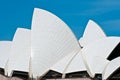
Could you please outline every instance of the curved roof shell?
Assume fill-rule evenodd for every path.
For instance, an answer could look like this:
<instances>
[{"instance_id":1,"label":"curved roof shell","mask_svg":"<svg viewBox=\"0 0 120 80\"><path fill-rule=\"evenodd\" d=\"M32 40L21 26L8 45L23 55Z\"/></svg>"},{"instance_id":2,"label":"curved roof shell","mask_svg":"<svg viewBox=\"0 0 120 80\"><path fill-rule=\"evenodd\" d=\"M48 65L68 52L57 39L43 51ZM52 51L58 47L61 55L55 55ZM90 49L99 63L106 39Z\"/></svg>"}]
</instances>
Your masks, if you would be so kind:
<instances>
[{"instance_id":1,"label":"curved roof shell","mask_svg":"<svg viewBox=\"0 0 120 80\"><path fill-rule=\"evenodd\" d=\"M5 68L5 66L8 60L8 56L10 53L11 46L12 42L10 41L0 41L0 51L1 51L0 55L1 53L0 58L0 68Z\"/></svg>"},{"instance_id":2,"label":"curved roof shell","mask_svg":"<svg viewBox=\"0 0 120 80\"><path fill-rule=\"evenodd\" d=\"M106 37L106 38L95 41L95 42L88 45L82 49L82 53L86 56L92 56L90 55L94 56L98 56L103 58L107 58L113 50L118 44L120 41L120 37Z\"/></svg>"},{"instance_id":3,"label":"curved roof shell","mask_svg":"<svg viewBox=\"0 0 120 80\"><path fill-rule=\"evenodd\" d=\"M47 71L48 71L51 66L52 66L61 59L68 54L73 53L78 53L80 49L80 47L76 38L72 32L65 23L56 16L53 14L47 11L40 9L35 8L33 16L32 25L32 30L31 28L32 34L31 40L32 50L32 68L33 76L37 76L40 75L40 76L46 72Z\"/></svg>"},{"instance_id":4,"label":"curved roof shell","mask_svg":"<svg viewBox=\"0 0 120 80\"><path fill-rule=\"evenodd\" d=\"M75 55L76 57L76 52L75 54L71 53L73 54L69 54L67 55L54 65L50 68L51 70L61 73L65 73L65 70L70 63L74 57Z\"/></svg>"},{"instance_id":5,"label":"curved roof shell","mask_svg":"<svg viewBox=\"0 0 120 80\"><path fill-rule=\"evenodd\" d=\"M76 54L70 63L68 67L65 72L66 73L71 73L81 71L87 71L85 64L83 60L83 58L81 52L81 51L77 54Z\"/></svg>"},{"instance_id":6,"label":"curved roof shell","mask_svg":"<svg viewBox=\"0 0 120 80\"><path fill-rule=\"evenodd\" d=\"M105 38L106 36L104 32L100 27L98 24L91 20L90 19L86 27L83 35L81 39L80 37L79 43L80 41L80 45L84 47L84 46L88 45L88 44L93 42L102 38Z\"/></svg>"},{"instance_id":7,"label":"curved roof shell","mask_svg":"<svg viewBox=\"0 0 120 80\"><path fill-rule=\"evenodd\" d=\"M79 53L75 54L77 53L73 54L70 54L68 55L58 62L56 62L58 63L54 65L51 69L52 70L56 71L60 73L66 74L67 73L71 73L81 71L86 71L86 68L84 63L83 60L81 53L80 51ZM76 64L77 64L77 65L76 66Z\"/></svg>"},{"instance_id":8,"label":"curved roof shell","mask_svg":"<svg viewBox=\"0 0 120 80\"><path fill-rule=\"evenodd\" d=\"M31 31L27 29L22 28L18 28L14 36L11 48L11 52L9 57L8 70L8 75L11 76L12 74L12 72L13 70L18 71L22 71L29 72L29 61L31 54Z\"/></svg>"},{"instance_id":9,"label":"curved roof shell","mask_svg":"<svg viewBox=\"0 0 120 80\"><path fill-rule=\"evenodd\" d=\"M93 77L94 77L96 73L102 73L104 69L104 68L107 64L109 61L108 62L107 58L115 47L117 47L115 46L119 43L120 39L119 37L108 37L103 39L102 39L88 45L82 49L82 53L83 57L85 60L85 61L87 68L88 72L92 78Z\"/></svg>"},{"instance_id":10,"label":"curved roof shell","mask_svg":"<svg viewBox=\"0 0 120 80\"><path fill-rule=\"evenodd\" d=\"M83 57L87 60L85 60L86 62L86 66L88 74L93 78L95 77L95 74L102 74L103 71L105 67L108 63L109 61L101 57L97 56L95 56L87 57L89 56L85 57L87 56Z\"/></svg>"},{"instance_id":11,"label":"curved roof shell","mask_svg":"<svg viewBox=\"0 0 120 80\"><path fill-rule=\"evenodd\" d=\"M0 41L0 68L3 68L5 71L5 76L7 72L6 73L7 67L7 65L10 53L11 49L12 42L10 41Z\"/></svg>"},{"instance_id":12,"label":"curved roof shell","mask_svg":"<svg viewBox=\"0 0 120 80\"><path fill-rule=\"evenodd\" d=\"M115 72L113 71L116 71L119 67L120 69L120 57L118 57L116 58L109 62L109 63L106 67L103 73L103 80L105 80Z\"/></svg>"}]
</instances>

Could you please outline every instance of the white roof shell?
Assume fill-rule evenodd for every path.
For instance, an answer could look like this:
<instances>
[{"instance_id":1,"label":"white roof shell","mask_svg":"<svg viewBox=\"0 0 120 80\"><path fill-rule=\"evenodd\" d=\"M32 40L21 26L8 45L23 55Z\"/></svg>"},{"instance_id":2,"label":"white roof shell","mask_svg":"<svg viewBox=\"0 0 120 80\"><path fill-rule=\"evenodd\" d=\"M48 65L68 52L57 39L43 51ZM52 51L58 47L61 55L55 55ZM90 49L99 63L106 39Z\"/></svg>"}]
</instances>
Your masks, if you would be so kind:
<instances>
[{"instance_id":1,"label":"white roof shell","mask_svg":"<svg viewBox=\"0 0 120 80\"><path fill-rule=\"evenodd\" d=\"M106 80L110 75L114 73L114 71L116 71L119 67L120 69L120 57L118 57L116 58L109 62L109 63L105 69L103 73L103 80Z\"/></svg>"},{"instance_id":2,"label":"white roof shell","mask_svg":"<svg viewBox=\"0 0 120 80\"><path fill-rule=\"evenodd\" d=\"M94 56L98 56L103 58L107 58L113 50L118 44L120 41L120 37L106 37L106 38L95 41L95 42L88 45L82 49L83 54L86 56L92 56L90 55Z\"/></svg>"},{"instance_id":3,"label":"white roof shell","mask_svg":"<svg viewBox=\"0 0 120 80\"><path fill-rule=\"evenodd\" d=\"M69 73L81 71L87 71L85 64L83 60L83 58L81 52L81 50L72 60L69 65L65 72L65 73Z\"/></svg>"},{"instance_id":4,"label":"white roof shell","mask_svg":"<svg viewBox=\"0 0 120 80\"><path fill-rule=\"evenodd\" d=\"M69 73L80 71L86 71L86 68L84 63L83 60L81 53L80 51L79 53L75 54L77 53L73 54L73 53L68 55L58 62L56 62L58 63L54 65L51 69L52 70L59 72L64 74ZM76 66L76 64L77 64L77 65Z\"/></svg>"},{"instance_id":5,"label":"white roof shell","mask_svg":"<svg viewBox=\"0 0 120 80\"><path fill-rule=\"evenodd\" d=\"M32 30L31 28L32 34L31 40L32 46L32 66L33 76L41 76L51 68L49 67L51 67L61 59L68 54L77 53L79 52L80 48L79 44L71 30L68 27L65 23L56 16L52 14L51 13L44 10L35 8L33 16L32 25Z\"/></svg>"},{"instance_id":6,"label":"white roof shell","mask_svg":"<svg viewBox=\"0 0 120 80\"><path fill-rule=\"evenodd\" d=\"M65 73L66 69L65 71L66 68L70 63L74 56L75 58L76 54L77 53L73 54L74 53L70 54L67 55L54 65L49 69L55 71L56 71L60 73Z\"/></svg>"},{"instance_id":7,"label":"white roof shell","mask_svg":"<svg viewBox=\"0 0 120 80\"><path fill-rule=\"evenodd\" d=\"M115 47L116 47L120 40L120 37L107 37L109 38L105 38L97 41L88 45L82 49L82 53L84 58L86 62L87 70L91 77L94 77L96 73L102 73L105 67L109 61L105 59L110 55L110 54Z\"/></svg>"},{"instance_id":8,"label":"white roof shell","mask_svg":"<svg viewBox=\"0 0 120 80\"><path fill-rule=\"evenodd\" d=\"M14 70L18 71L22 71L29 72L29 61L31 53L31 41L30 43L31 37L31 31L27 29L19 28L18 28L14 36L12 44L11 51L9 58L8 69L8 76L11 76L12 75L12 71Z\"/></svg>"},{"instance_id":9,"label":"white roof shell","mask_svg":"<svg viewBox=\"0 0 120 80\"><path fill-rule=\"evenodd\" d=\"M103 71L105 67L108 63L109 61L101 57L97 56L95 56L87 57L89 56L85 57L87 56L83 57L86 59L86 65L88 74L93 78L95 77L95 74L102 74Z\"/></svg>"},{"instance_id":10,"label":"white roof shell","mask_svg":"<svg viewBox=\"0 0 120 80\"><path fill-rule=\"evenodd\" d=\"M6 73L6 72L8 60L9 57L7 56L10 54L11 46L12 42L10 41L0 41L0 68L6 69L5 70L5 75Z\"/></svg>"},{"instance_id":11,"label":"white roof shell","mask_svg":"<svg viewBox=\"0 0 120 80\"><path fill-rule=\"evenodd\" d=\"M84 46L88 45L88 44L93 42L102 38L105 38L107 36L105 34L98 24L97 25L94 21L90 20L89 21L86 27L82 38L80 38L79 43L80 41L80 45L84 47Z\"/></svg>"}]
</instances>

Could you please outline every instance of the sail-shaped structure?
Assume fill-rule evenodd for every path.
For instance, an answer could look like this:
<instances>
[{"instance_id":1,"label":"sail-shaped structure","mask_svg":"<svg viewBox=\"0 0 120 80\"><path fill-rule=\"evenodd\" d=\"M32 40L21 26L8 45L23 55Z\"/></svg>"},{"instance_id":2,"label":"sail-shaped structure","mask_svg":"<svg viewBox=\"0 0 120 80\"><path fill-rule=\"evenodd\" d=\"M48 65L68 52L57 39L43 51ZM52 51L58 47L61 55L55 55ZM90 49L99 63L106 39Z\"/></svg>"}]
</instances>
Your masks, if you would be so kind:
<instances>
[{"instance_id":1,"label":"sail-shaped structure","mask_svg":"<svg viewBox=\"0 0 120 80\"><path fill-rule=\"evenodd\" d=\"M31 31L27 29L22 28L18 28L16 31L16 32L13 39L11 48L11 52L9 56L8 69L8 76L12 76L12 74L14 71L18 71L29 72L29 62L31 54Z\"/></svg>"},{"instance_id":2,"label":"sail-shaped structure","mask_svg":"<svg viewBox=\"0 0 120 80\"><path fill-rule=\"evenodd\" d=\"M110 62L109 63L106 67L104 71L103 72L103 80L105 80L109 78L111 75L112 77L113 72L114 74L119 68L120 70L120 57L118 57L114 59ZM120 73L120 72L119 71L119 73Z\"/></svg>"},{"instance_id":3,"label":"sail-shaped structure","mask_svg":"<svg viewBox=\"0 0 120 80\"><path fill-rule=\"evenodd\" d=\"M91 20L89 20L86 27L82 37L81 37L79 41L81 46L83 47L95 41L106 37L106 35L103 30L102 30L98 24Z\"/></svg>"},{"instance_id":4,"label":"sail-shaped structure","mask_svg":"<svg viewBox=\"0 0 120 80\"><path fill-rule=\"evenodd\" d=\"M52 66L51 70L56 71L63 74L63 75L66 74L76 72L86 71L87 70L82 57L81 52L76 53L78 54L70 54L65 57L58 62L57 63L57 64L53 65L55 66ZM76 64L77 64L77 65L76 66Z\"/></svg>"},{"instance_id":5,"label":"sail-shaped structure","mask_svg":"<svg viewBox=\"0 0 120 80\"><path fill-rule=\"evenodd\" d=\"M31 32L31 38L32 54L32 66L33 76L42 76L44 73L48 71L50 67L51 67L61 59L68 54L77 53L80 51L80 47L78 42L76 38L72 32L69 28L63 21L53 14L47 11L41 9L35 8L33 15L32 25Z\"/></svg>"},{"instance_id":6,"label":"sail-shaped structure","mask_svg":"<svg viewBox=\"0 0 120 80\"><path fill-rule=\"evenodd\" d=\"M108 55L109 56L116 46L120 41L120 37L107 37L103 39L102 39L88 45L82 49L82 53L85 60L87 64L86 65L88 69L87 68L89 75L90 73L91 77L94 77L96 73L97 74L102 74L102 72L107 64L108 64L109 60L107 60Z\"/></svg>"},{"instance_id":7,"label":"sail-shaped structure","mask_svg":"<svg viewBox=\"0 0 120 80\"><path fill-rule=\"evenodd\" d=\"M3 74L6 75L7 75L7 71L6 71L8 66L7 63L8 65L9 54L10 56L12 42L10 41L0 41L0 68L4 69Z\"/></svg>"}]
</instances>

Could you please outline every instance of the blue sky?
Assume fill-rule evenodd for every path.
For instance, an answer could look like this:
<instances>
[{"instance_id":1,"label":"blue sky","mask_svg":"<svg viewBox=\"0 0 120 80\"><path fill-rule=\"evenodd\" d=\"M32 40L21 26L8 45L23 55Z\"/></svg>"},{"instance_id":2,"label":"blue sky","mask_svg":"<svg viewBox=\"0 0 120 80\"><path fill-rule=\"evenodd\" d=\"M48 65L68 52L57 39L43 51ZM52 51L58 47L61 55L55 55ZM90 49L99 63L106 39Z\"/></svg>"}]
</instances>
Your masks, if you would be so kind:
<instances>
[{"instance_id":1,"label":"blue sky","mask_svg":"<svg viewBox=\"0 0 120 80\"><path fill-rule=\"evenodd\" d=\"M19 27L31 29L31 24L33 11L35 7L44 9L49 11L53 13L62 19L72 30L78 39L82 36L83 33L87 23L89 19L91 19L95 21L95 22L99 24L106 34L106 35L111 36L120 36L120 0L0 0L0 40L12 40L15 32L18 26Z\"/></svg>"}]
</instances>

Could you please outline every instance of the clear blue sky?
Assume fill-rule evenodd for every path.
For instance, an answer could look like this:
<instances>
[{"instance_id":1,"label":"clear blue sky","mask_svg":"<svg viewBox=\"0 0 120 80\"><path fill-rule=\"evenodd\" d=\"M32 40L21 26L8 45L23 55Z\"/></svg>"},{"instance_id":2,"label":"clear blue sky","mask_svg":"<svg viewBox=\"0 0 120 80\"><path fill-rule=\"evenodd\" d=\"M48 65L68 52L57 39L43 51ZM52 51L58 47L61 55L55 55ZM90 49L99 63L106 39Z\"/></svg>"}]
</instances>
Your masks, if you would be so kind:
<instances>
[{"instance_id":1,"label":"clear blue sky","mask_svg":"<svg viewBox=\"0 0 120 80\"><path fill-rule=\"evenodd\" d=\"M120 36L120 0L0 0L0 40L12 40L16 29L18 28L16 27L21 27L30 29L31 27L32 14L35 7L44 9L49 11L53 13L62 19L72 30L78 39L82 36L84 30L87 23L89 19L91 19L98 23L104 31L108 36Z\"/></svg>"}]
</instances>

